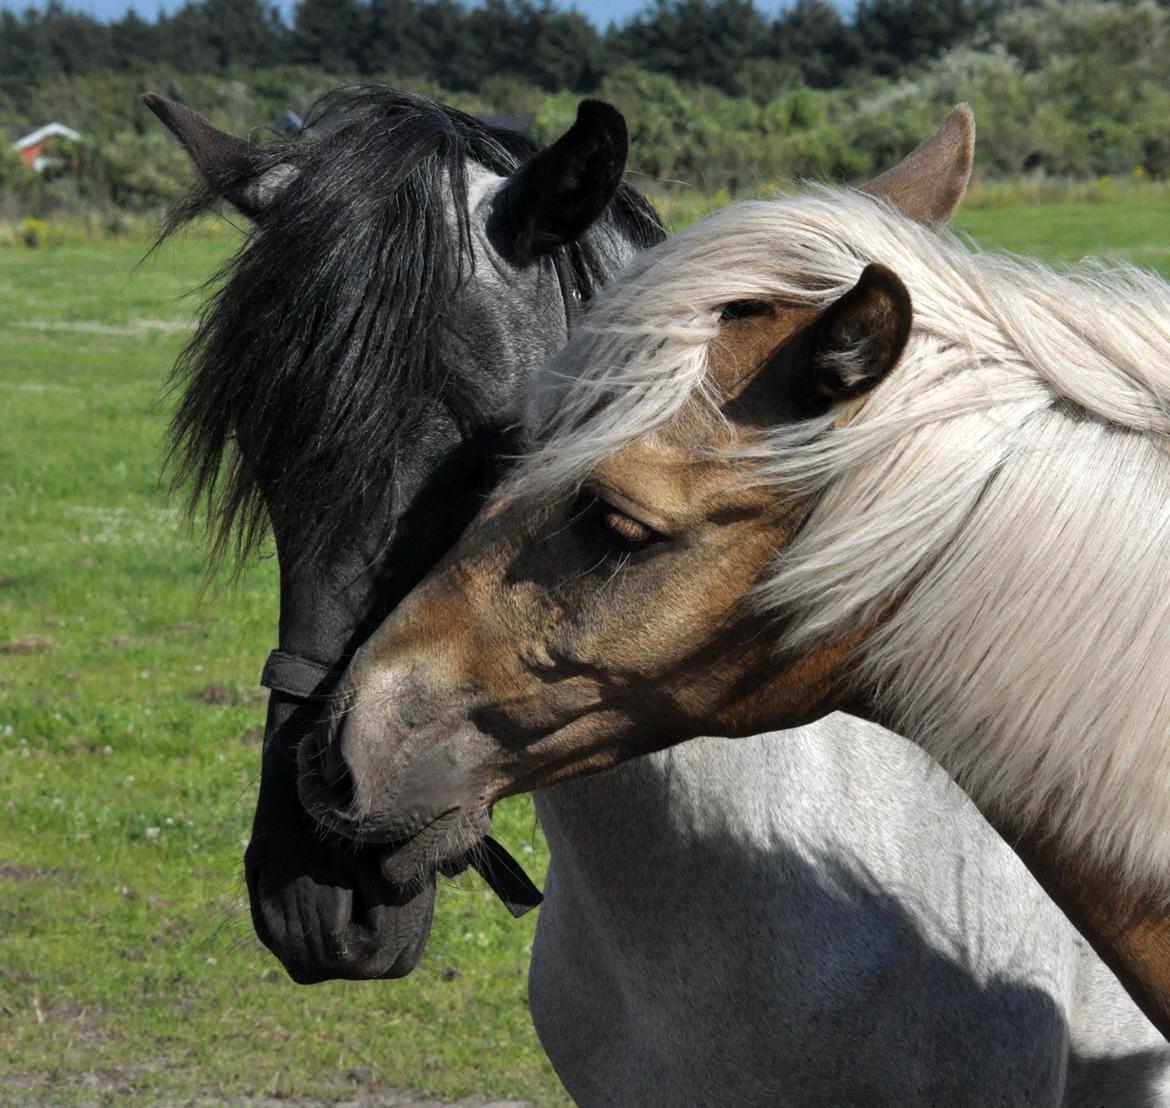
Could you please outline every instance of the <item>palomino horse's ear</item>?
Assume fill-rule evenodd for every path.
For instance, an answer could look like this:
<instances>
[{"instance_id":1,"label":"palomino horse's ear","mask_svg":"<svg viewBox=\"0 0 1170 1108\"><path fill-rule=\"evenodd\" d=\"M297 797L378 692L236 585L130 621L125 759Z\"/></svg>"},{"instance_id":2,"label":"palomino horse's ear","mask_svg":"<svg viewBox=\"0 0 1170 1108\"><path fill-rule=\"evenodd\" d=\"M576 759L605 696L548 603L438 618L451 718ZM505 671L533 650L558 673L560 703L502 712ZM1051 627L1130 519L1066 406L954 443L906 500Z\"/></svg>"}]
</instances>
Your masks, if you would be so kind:
<instances>
[{"instance_id":1,"label":"palomino horse's ear","mask_svg":"<svg viewBox=\"0 0 1170 1108\"><path fill-rule=\"evenodd\" d=\"M818 413L839 402L861 396L876 386L896 366L909 340L912 322L911 295L895 273L884 266L872 263L865 268L855 286L819 315L809 326L801 352L803 356L788 387L794 390L802 412Z\"/></svg>"},{"instance_id":2,"label":"palomino horse's ear","mask_svg":"<svg viewBox=\"0 0 1170 1108\"><path fill-rule=\"evenodd\" d=\"M947 223L960 203L970 178L974 158L975 124L973 115L967 104L959 104L950 114L936 132L895 166L862 186L863 191L888 200L908 216L920 223L937 228Z\"/></svg>"},{"instance_id":3,"label":"palomino horse's ear","mask_svg":"<svg viewBox=\"0 0 1170 1108\"><path fill-rule=\"evenodd\" d=\"M496 195L490 227L493 242L503 255L521 265L581 237L600 216L613 198L621 182L628 151L628 135L624 118L614 106L598 100L581 101L575 123L565 134L514 172Z\"/></svg>"},{"instance_id":4,"label":"palomino horse's ear","mask_svg":"<svg viewBox=\"0 0 1170 1108\"><path fill-rule=\"evenodd\" d=\"M206 182L213 190L250 218L258 220L300 171L284 164L260 168L257 163L257 148L246 141L219 130L193 110L153 93L143 95L144 103L180 141Z\"/></svg>"}]
</instances>

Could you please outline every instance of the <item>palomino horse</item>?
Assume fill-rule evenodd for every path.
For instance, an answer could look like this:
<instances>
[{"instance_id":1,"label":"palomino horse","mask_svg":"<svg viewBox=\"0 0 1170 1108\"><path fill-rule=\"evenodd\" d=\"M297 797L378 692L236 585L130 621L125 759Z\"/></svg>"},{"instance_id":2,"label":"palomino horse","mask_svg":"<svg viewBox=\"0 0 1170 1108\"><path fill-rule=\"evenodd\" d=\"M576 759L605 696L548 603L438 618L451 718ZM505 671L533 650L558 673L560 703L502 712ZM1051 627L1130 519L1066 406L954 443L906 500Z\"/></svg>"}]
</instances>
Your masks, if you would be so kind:
<instances>
[{"instance_id":1,"label":"palomino horse","mask_svg":"<svg viewBox=\"0 0 1170 1108\"><path fill-rule=\"evenodd\" d=\"M550 786L707 731L736 736L807 721L843 705L898 726L952 769L1114 966L1164 1033L1170 1029L1170 967L1164 911L1170 847L1169 641L1170 433L1170 289L1158 278L1127 268L1059 276L1037 265L974 252L936 229L950 214L967 178L968 115L960 109L934 139L864 191L824 189L786 200L735 206L637 259L541 378L528 414L531 454L434 572L357 653L339 693L335 724L302 744L300 782L307 805L361 841L398 842L401 852L434 851L436 826L455 844L483 833L486 806L509 793Z\"/></svg>"},{"instance_id":2,"label":"palomino horse","mask_svg":"<svg viewBox=\"0 0 1170 1108\"><path fill-rule=\"evenodd\" d=\"M610 774L541 793L536 802L550 842L551 866L530 977L533 1021L563 1080L582 1104L1039 1104L1150 1103L1167 1060L1150 1027L964 798L913 748L870 725L840 716L777 741L698 742L638 760ZM405 394L421 406L443 380L489 388L472 350L515 378L488 397L503 412L534 364L508 361L531 345L563 343L575 300L657 230L628 191L562 254L565 297L534 298L540 262L501 258L490 217L510 195L514 219L554 209L538 193L518 200L518 164L534 152L525 142L419 100L382 93L362 97L361 115L313 154L311 143L244 149L176 106L158 104L213 182L232 180L236 203L262 194L258 231L232 270L232 293L213 304L187 363L187 401L220 386L249 390L245 409L218 402L252 431L237 440L251 470L262 475L298 460L310 435L263 434L263 419L314 418L296 399L379 380L353 418L392 417ZM248 877L259 931L299 979L397 974L409 968L426 939L428 917L380 874L396 864L388 849L304 839L284 774L287 745L297 728L270 731ZM369 476L402 490L397 505L348 517L308 479L300 503L328 522L336 511L335 547L302 567L282 542L282 646L331 670L438 553L483 486L455 468L451 483L427 478L428 452L409 449L410 434L444 442L437 403L386 449L394 464ZM348 236L372 251L383 234L388 262L405 252L454 158L470 180L464 281L453 304L445 285L415 287L409 269L375 271L370 310L384 297L416 305L409 321L387 322L370 344L354 348L336 310L363 302L346 279L365 285L372 267ZM623 151L625 135L615 114L592 108L554 151L567 171L596 145ZM335 463L363 478L374 456L338 426ZM430 326L429 365L409 361L407 323ZM183 441L218 433L220 405L200 408ZM582 210L597 171L557 198L555 209ZM485 339L477 349L457 341L471 310ZM279 513L302 542L293 488ZM284 189L306 172L322 175L302 199ZM539 178L549 191L565 176L546 155ZM225 444L213 438L190 457L221 460ZM263 306L272 324L258 336L244 326ZM484 161L489 140L515 153L506 161ZM383 205L399 206L393 227L379 222ZM429 908L433 875L426 871L419 896ZM272 696L277 712L289 701L288 688ZM345 374L330 382L334 358ZM279 231L288 242L262 245Z\"/></svg>"}]
</instances>

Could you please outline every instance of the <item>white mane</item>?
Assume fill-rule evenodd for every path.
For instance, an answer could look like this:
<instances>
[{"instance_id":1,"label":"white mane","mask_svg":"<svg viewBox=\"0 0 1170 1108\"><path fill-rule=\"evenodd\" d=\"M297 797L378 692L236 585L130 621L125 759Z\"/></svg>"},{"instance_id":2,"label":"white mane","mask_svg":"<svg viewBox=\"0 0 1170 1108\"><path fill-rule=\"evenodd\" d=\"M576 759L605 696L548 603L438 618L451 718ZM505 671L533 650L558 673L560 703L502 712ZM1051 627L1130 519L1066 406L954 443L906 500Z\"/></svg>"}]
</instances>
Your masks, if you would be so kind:
<instances>
[{"instance_id":1,"label":"white mane","mask_svg":"<svg viewBox=\"0 0 1170 1108\"><path fill-rule=\"evenodd\" d=\"M546 495L576 484L606 455L664 425L707 386L707 348L719 333L719 312L728 301L766 298L826 305L850 288L867 262L882 262L900 275L914 302L914 332L903 360L846 427L832 428L833 416L775 429L752 445L751 472L777 488L819 495L809 520L758 590L762 604L800 617L784 647L816 641L883 611L895 613L865 645L858 664L901 728L938 758L985 807L994 807L1020 826L1043 815L1071 846L1089 849L1136 880L1170 881L1170 459L1170 287L1131 267L1084 269L1065 277L1034 263L973 251L948 232L940 236L862 193L822 188L811 195L728 208L640 257L598 301L584 325L539 380L528 420L540 446L518 474L519 489Z\"/></svg>"}]
</instances>

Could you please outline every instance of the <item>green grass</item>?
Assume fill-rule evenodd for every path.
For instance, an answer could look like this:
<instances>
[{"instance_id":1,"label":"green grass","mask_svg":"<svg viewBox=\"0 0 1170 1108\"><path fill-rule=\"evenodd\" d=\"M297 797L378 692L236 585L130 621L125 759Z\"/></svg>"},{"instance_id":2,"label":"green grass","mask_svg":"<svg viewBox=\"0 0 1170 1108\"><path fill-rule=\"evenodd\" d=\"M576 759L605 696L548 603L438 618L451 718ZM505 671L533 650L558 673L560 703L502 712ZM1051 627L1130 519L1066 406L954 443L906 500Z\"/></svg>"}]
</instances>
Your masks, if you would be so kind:
<instances>
[{"instance_id":1,"label":"green grass","mask_svg":"<svg viewBox=\"0 0 1170 1108\"><path fill-rule=\"evenodd\" d=\"M155 484L169 403L160 389L201 297L196 290L233 244L225 241L176 241L134 274L143 247L125 242L0 252L0 643L23 642L30 652L0 654L0 1102L158 1101L272 1095L336 1099L404 1086L442 1097L484 1093L565 1104L528 1020L524 982L534 920L513 921L474 877L444 886L429 952L421 969L404 982L295 987L251 934L240 871L258 770L257 728L264 712L255 676L275 634L275 566L264 560L231 589L220 583L201 593L200 536L190 536ZM959 226L983 242L1066 262L1091 252L1170 270L1170 214L1162 202L979 208L963 215ZM498 807L497 830L542 875L547 858L527 800Z\"/></svg>"},{"instance_id":2,"label":"green grass","mask_svg":"<svg viewBox=\"0 0 1170 1108\"><path fill-rule=\"evenodd\" d=\"M258 771L257 727L264 717L256 676L275 635L275 563L265 560L230 590L220 583L201 595L200 547L156 486L168 403L160 388L200 298L188 294L213 271L232 243L176 242L132 276L143 247L121 243L0 252L0 641L44 649L0 655L0 1102L93 1100L95 1073L106 1093L122 1087L144 1102L203 1096L282 1095L340 1097L400 1085L442 1096L486 1092L564 1103L531 1027L525 1003L525 974L534 920L514 921L474 877L445 886L424 967L404 983L293 985L252 935L240 870ZM529 800L499 806L496 828L541 877L546 861Z\"/></svg>"},{"instance_id":3,"label":"green grass","mask_svg":"<svg viewBox=\"0 0 1170 1108\"><path fill-rule=\"evenodd\" d=\"M1126 260L1170 275L1170 199L1161 202L1121 201L1109 204L1089 203L1068 203L1049 205L1026 205L1001 208L982 208L963 212L956 222L958 228L974 237L982 246L999 248L1022 254L1040 256L1054 262L1071 263L1090 255L1108 261Z\"/></svg>"}]
</instances>

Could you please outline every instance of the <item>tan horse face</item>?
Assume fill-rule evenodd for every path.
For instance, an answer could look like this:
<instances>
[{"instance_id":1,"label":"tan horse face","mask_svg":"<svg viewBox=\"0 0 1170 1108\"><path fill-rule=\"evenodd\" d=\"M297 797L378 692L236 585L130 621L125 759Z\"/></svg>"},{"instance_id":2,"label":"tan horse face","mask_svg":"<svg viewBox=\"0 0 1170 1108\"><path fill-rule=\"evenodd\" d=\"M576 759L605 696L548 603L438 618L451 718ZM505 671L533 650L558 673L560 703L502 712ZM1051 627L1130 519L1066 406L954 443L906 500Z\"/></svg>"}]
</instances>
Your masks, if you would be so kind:
<instances>
[{"instance_id":1,"label":"tan horse face","mask_svg":"<svg viewBox=\"0 0 1170 1108\"><path fill-rule=\"evenodd\" d=\"M331 729L306 741L300 752L302 800L318 820L357 839L411 844L396 854L401 867L458 853L485 831L490 804L504 796L556 783L704 733L738 735L798 724L834 708L848 695L839 678L856 636L794 659L775 656L776 631L753 609L750 592L799 524L807 504L756 484L727 448L746 445L760 429L837 409L842 419L894 367L910 334L910 297L895 273L871 264L853 289L824 311L778 303L728 304L720 337L709 349L709 376L721 400L721 418L703 401L694 401L668 426L612 454L593 470L577 497L535 509L501 491L448 556L366 643L349 666ZM885 174L887 195L928 222L942 222L953 208L970 167L970 118L960 112L932 139L953 163L957 141L967 155L948 176L919 150L907 159L915 180Z\"/></svg>"},{"instance_id":2,"label":"tan horse face","mask_svg":"<svg viewBox=\"0 0 1170 1108\"><path fill-rule=\"evenodd\" d=\"M710 353L710 373L723 401L721 417L704 401L694 401L667 427L612 454L592 471L578 496L537 510L503 491L447 558L362 648L347 674L336 728L302 752L302 794L316 817L356 837L386 841L418 839L417 849L451 853L484 830L488 806L504 795L549 785L703 733L739 735L810 720L832 708L842 696L840 670L850 643L832 642L803 658L776 659L775 630L756 614L748 595L803 516L804 503L757 484L726 448L745 445L760 428L813 415L862 395L895 365L910 334L909 295L892 271L870 265L855 288L825 311L759 303L730 305L720 339Z\"/></svg>"}]
</instances>

